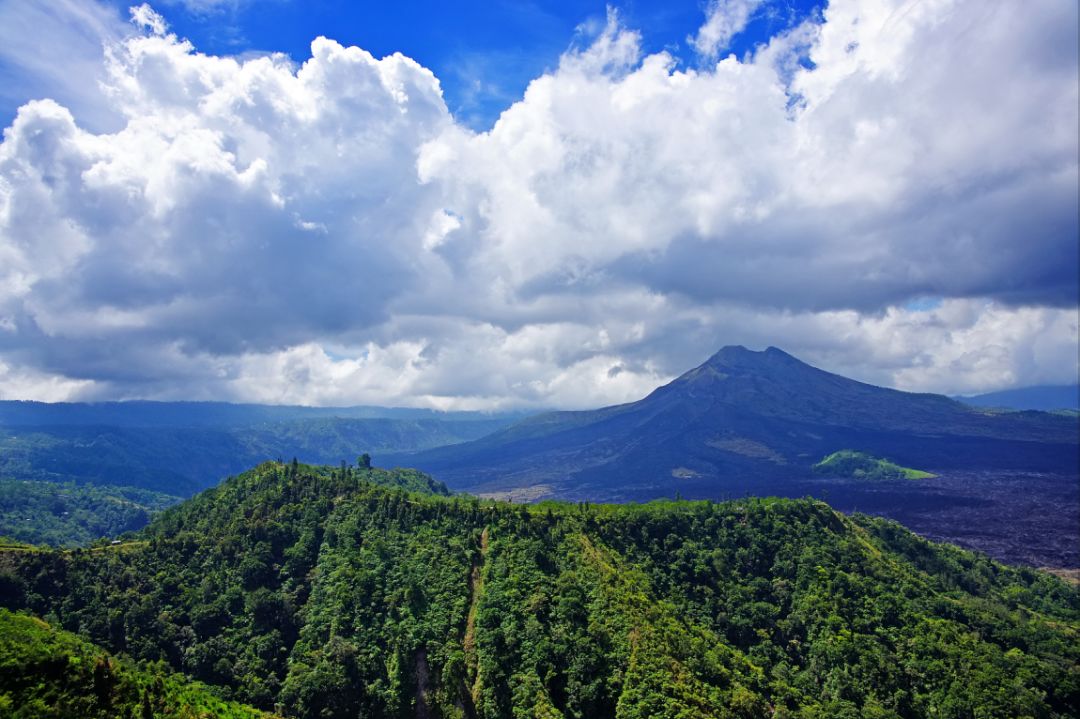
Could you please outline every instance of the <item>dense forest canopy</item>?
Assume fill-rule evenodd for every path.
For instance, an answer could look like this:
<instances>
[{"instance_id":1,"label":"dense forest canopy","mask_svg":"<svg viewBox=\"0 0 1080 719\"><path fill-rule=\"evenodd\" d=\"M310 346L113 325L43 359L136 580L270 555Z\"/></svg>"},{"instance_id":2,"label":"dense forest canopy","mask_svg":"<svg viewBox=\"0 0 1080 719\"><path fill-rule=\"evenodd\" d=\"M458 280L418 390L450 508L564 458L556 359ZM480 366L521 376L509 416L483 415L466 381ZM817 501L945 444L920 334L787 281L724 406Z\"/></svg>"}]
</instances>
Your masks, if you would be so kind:
<instances>
[{"instance_id":1,"label":"dense forest canopy","mask_svg":"<svg viewBox=\"0 0 1080 719\"><path fill-rule=\"evenodd\" d=\"M61 483L0 479L0 536L22 542L60 546L77 546L104 537L110 537L143 528L153 514L179 501L179 497L131 487L119 487L104 485L78 485L71 482Z\"/></svg>"},{"instance_id":2,"label":"dense forest canopy","mask_svg":"<svg viewBox=\"0 0 1080 719\"><path fill-rule=\"evenodd\" d=\"M71 633L56 629L37 618L18 615L0 608L0 715L9 719L40 719L44 717L77 717L81 719L153 719L157 717L174 717L178 719L272 719L266 713L218 698L210 689L174 674L162 663L140 667L129 660L119 659Z\"/></svg>"},{"instance_id":3,"label":"dense forest canopy","mask_svg":"<svg viewBox=\"0 0 1080 719\"><path fill-rule=\"evenodd\" d=\"M787 717L1067 716L1080 709L1080 602L1074 589L1049 574L1005 566L960 549L925 542L889 520L845 516L814 500L750 499L732 502L658 502L641 505L542 504L527 506L445 494L445 488L415 471L267 463L165 512L128 543L86 551L15 550L1 553L0 601L141 662L158 662L218 689L224 697L294 717Z\"/></svg>"}]
</instances>

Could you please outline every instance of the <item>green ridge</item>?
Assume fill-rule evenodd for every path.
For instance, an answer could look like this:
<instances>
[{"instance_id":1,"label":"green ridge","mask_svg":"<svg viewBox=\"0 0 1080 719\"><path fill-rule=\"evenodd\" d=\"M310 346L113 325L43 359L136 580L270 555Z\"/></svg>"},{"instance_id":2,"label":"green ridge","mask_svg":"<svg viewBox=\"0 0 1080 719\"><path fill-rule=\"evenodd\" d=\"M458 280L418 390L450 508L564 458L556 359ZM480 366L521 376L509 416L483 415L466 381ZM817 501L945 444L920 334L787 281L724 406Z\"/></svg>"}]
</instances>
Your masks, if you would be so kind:
<instances>
[{"instance_id":1,"label":"green ridge","mask_svg":"<svg viewBox=\"0 0 1080 719\"><path fill-rule=\"evenodd\" d=\"M112 650L142 661L160 661L247 704L295 717L456 718L828 717L1073 716L1080 710L1080 600L1075 589L1047 573L1004 566L974 553L924 541L892 522L862 516L846 517L813 500L750 499L726 503L665 501L639 505L512 504L386 486L426 487L421 474L267 463L160 515L130 546L89 551L0 552L0 604L27 609Z\"/></svg>"}]
</instances>

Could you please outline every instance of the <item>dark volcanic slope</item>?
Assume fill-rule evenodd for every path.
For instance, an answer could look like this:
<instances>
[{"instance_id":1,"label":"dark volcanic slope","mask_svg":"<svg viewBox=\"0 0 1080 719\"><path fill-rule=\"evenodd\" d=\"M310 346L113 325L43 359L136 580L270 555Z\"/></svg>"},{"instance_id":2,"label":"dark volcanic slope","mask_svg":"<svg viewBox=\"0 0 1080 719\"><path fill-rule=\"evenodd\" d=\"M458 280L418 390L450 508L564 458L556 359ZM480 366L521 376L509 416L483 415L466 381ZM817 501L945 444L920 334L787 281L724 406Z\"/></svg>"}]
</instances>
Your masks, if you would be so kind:
<instances>
[{"instance_id":1,"label":"dark volcanic slope","mask_svg":"<svg viewBox=\"0 0 1080 719\"><path fill-rule=\"evenodd\" d=\"M1078 419L1037 412L1000 413L974 408L940 395L907 393L865 384L814 368L774 347L758 353L741 347L726 347L703 364L637 402L593 411L548 413L531 418L476 441L391 459L431 472L454 488L477 492L510 493L523 498L554 496L600 500L639 499L682 492L687 497L751 491L776 491L776 483L808 477L810 465L834 451L848 447L891 459L903 465L931 470L980 469L1074 473L1077 462Z\"/></svg>"}]
</instances>

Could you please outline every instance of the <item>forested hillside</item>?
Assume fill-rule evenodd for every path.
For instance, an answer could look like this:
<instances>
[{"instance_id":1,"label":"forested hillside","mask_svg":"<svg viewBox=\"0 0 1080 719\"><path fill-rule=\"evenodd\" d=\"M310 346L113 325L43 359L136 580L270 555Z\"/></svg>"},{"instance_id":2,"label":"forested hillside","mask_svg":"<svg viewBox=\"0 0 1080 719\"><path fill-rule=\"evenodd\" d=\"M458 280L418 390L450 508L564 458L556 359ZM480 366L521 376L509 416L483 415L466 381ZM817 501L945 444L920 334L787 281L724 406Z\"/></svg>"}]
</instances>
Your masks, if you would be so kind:
<instances>
[{"instance_id":1,"label":"forested hillside","mask_svg":"<svg viewBox=\"0 0 1080 719\"><path fill-rule=\"evenodd\" d=\"M0 536L24 542L57 546L77 546L104 537L110 537L143 528L154 513L180 501L177 497L131 487L102 486L0 479Z\"/></svg>"},{"instance_id":2,"label":"forested hillside","mask_svg":"<svg viewBox=\"0 0 1080 719\"><path fill-rule=\"evenodd\" d=\"M752 499L733 502L662 502L643 505L516 505L434 494L445 489L418 473L267 463L160 515L133 543L92 551L11 551L0 554L0 602L30 611L109 649L145 661L161 661L246 703L297 717L760 717L1071 716L1080 708L1080 602L1075 591L1050 574L1004 566L951 546L928 544L890 521L842 515L813 500Z\"/></svg>"},{"instance_id":3,"label":"forested hillside","mask_svg":"<svg viewBox=\"0 0 1080 719\"><path fill-rule=\"evenodd\" d=\"M417 410L387 410L393 417L346 417L322 416L336 409L234 405L214 403L143 403L59 404L0 402L0 537L55 546L73 546L143 528L155 512L265 460L296 457L326 463L355 460L359 451L377 452L433 446L472 439L504 425L510 416L489 417L475 413L446 414ZM292 420L265 424L237 424L267 416L295 416ZM3 421L26 421L32 424L4 427ZM71 424L53 425L33 424L60 419ZM340 410L371 413L381 408L362 408ZM116 426L91 424L97 420L116 421ZM176 426L176 422L190 422L193 426Z\"/></svg>"},{"instance_id":4,"label":"forested hillside","mask_svg":"<svg viewBox=\"0 0 1080 719\"><path fill-rule=\"evenodd\" d=\"M186 681L159 664L151 668L137 667L129 660L118 659L71 633L55 629L39 619L15 614L0 608L0 716L10 719L41 719L45 717L76 717L80 719L152 719L157 717L183 719L273 719L270 715L217 697L206 687Z\"/></svg>"}]
</instances>

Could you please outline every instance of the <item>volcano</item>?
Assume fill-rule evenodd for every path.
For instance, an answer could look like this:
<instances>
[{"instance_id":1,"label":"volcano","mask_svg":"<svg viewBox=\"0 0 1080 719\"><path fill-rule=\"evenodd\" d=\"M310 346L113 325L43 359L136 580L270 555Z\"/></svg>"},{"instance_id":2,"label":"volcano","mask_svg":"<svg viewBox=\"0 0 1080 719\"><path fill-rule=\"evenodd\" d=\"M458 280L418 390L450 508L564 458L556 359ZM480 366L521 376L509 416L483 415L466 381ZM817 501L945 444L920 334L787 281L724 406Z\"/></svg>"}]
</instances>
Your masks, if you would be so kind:
<instances>
[{"instance_id":1,"label":"volcano","mask_svg":"<svg viewBox=\"0 0 1080 719\"><path fill-rule=\"evenodd\" d=\"M528 500L550 497L596 501L626 501L668 496L723 498L735 494L785 493L785 483L810 477L813 465L832 452L848 448L927 471L992 469L1037 472L1075 473L1078 460L1078 418L1042 412L1002 412L973 407L941 395L903 392L859 382L814 367L773 346L761 352L728 345L700 365L636 402L587 411L552 412L536 415L478 440L417 453L384 457L382 461L421 468L458 490Z\"/></svg>"}]
</instances>

